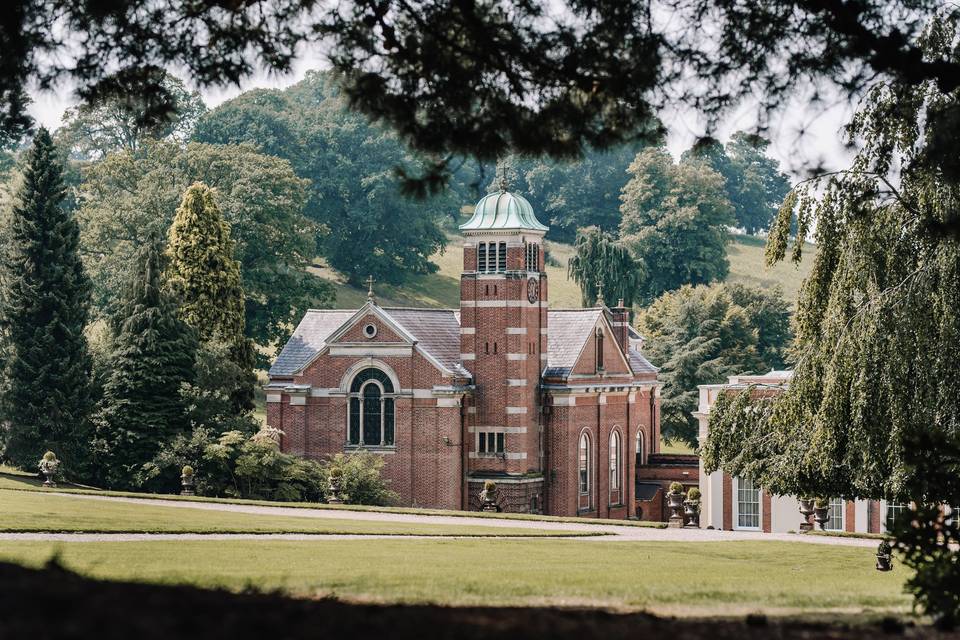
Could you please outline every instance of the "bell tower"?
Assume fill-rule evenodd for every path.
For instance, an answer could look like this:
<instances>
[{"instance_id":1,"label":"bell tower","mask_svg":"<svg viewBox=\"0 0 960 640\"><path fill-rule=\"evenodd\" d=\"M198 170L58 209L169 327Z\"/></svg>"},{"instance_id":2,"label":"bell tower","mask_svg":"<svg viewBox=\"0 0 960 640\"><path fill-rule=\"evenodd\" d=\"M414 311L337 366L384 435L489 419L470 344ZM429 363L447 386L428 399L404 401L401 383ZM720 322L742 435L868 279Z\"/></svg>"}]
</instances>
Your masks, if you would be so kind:
<instances>
[{"instance_id":1,"label":"bell tower","mask_svg":"<svg viewBox=\"0 0 960 640\"><path fill-rule=\"evenodd\" d=\"M530 472L543 472L543 441L539 386L547 351L547 278L545 273L543 239L548 228L538 221L529 202L521 196L508 191L505 179L501 177L498 190L487 195L478 202L470 219L459 227L464 236L464 264L461 276L461 362L471 372L476 386L474 414L467 444L467 477L495 479L501 492L509 492L511 505L527 504L527 510L536 510L542 495L542 485L519 477Z\"/></svg>"}]
</instances>

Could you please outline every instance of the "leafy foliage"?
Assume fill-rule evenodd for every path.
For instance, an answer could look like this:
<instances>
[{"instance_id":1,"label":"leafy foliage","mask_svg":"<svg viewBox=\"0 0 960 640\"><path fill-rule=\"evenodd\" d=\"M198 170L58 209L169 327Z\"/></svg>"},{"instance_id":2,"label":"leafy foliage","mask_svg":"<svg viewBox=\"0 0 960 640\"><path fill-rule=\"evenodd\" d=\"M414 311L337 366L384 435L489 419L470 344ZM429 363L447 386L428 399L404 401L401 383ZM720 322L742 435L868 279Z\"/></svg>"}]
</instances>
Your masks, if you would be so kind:
<instances>
[{"instance_id":1,"label":"leafy foliage","mask_svg":"<svg viewBox=\"0 0 960 640\"><path fill-rule=\"evenodd\" d=\"M509 180L510 188L523 194L530 202L539 218L550 227L546 238L560 242L573 243L580 228L595 226L606 232L617 233L621 218L619 210L620 194L629 179L626 169L641 148L639 144L627 144L603 151L588 149L579 160L558 161L547 158L510 157L514 176ZM484 168L484 175L493 175L493 170L478 165L473 167L475 179L480 180L477 169Z\"/></svg>"},{"instance_id":2,"label":"leafy foliage","mask_svg":"<svg viewBox=\"0 0 960 640\"><path fill-rule=\"evenodd\" d=\"M735 374L760 373L783 366L785 350L790 339L789 306L778 292L771 293L737 284L719 284L710 286L686 287L664 294L638 315L638 329L645 338L645 356L661 365L658 378L663 384L661 399L661 424L664 438L681 440L696 446L698 423L692 415L698 404L698 385L724 382L727 376Z\"/></svg>"},{"instance_id":3,"label":"leafy foliage","mask_svg":"<svg viewBox=\"0 0 960 640\"><path fill-rule=\"evenodd\" d=\"M81 159L102 159L112 152L122 150L135 152L146 139L167 140L182 143L188 139L198 119L207 110L198 92L188 90L179 78L166 74L161 84L173 100L170 111L155 118L147 117L146 110L150 108L152 99L141 94L111 95L91 103L83 103L66 111L63 117L64 124L56 133L57 142L71 153L73 157Z\"/></svg>"},{"instance_id":4,"label":"leafy foliage","mask_svg":"<svg viewBox=\"0 0 960 640\"><path fill-rule=\"evenodd\" d=\"M615 306L621 298L627 308L631 308L642 286L645 270L644 265L634 260L629 251L612 236L596 227L590 227L579 231L575 246L576 254L569 259L568 268L569 276L580 286L583 307L594 306L599 296L598 284L602 283L604 302L607 306Z\"/></svg>"},{"instance_id":5,"label":"leafy foliage","mask_svg":"<svg viewBox=\"0 0 960 640\"><path fill-rule=\"evenodd\" d=\"M765 154L770 142L763 138L743 132L735 132L725 147L715 140L704 141L684 153L683 159L701 159L723 176L727 196L733 207L737 226L752 234L768 229L785 197L791 191L788 177L780 171L778 163Z\"/></svg>"},{"instance_id":6,"label":"leafy foliage","mask_svg":"<svg viewBox=\"0 0 960 640\"><path fill-rule=\"evenodd\" d=\"M90 392L91 358L84 333L89 311L90 285L78 253L79 231L76 221L63 207L64 190L61 164L48 131L40 130L26 158L26 169L14 202L3 265L4 285L0 318L5 345L1 412L6 425L4 457L22 468L33 468L46 450L56 450L69 475L83 477L90 431L89 414L92 403Z\"/></svg>"},{"instance_id":7,"label":"leafy foliage","mask_svg":"<svg viewBox=\"0 0 960 640\"><path fill-rule=\"evenodd\" d=\"M400 500L396 493L388 488L388 482L382 476L382 470L385 464L382 456L365 451L359 451L351 454L336 454L324 465L329 475L339 475L344 501L351 504L374 505L384 506L395 504Z\"/></svg>"},{"instance_id":8,"label":"leafy foliage","mask_svg":"<svg viewBox=\"0 0 960 640\"><path fill-rule=\"evenodd\" d=\"M796 319L796 370L788 390L765 410L762 419L752 419L752 403L719 404L711 421L705 465L708 471L719 468L736 475L747 475L774 493L854 496L916 503L911 528L897 531L897 544L918 572L910 586L927 612L953 622L959 618L956 549L948 546L956 532L946 529L927 505L960 504L960 485L950 474L960 468L960 245L960 235L951 232L958 219L959 174L938 160L944 139L951 139L960 90L945 93L938 83L880 82L869 94L847 131L861 147L849 170L799 188L782 206L768 244L768 258L779 261L786 256L791 218L796 213L798 234L792 257L798 261L806 234L815 233L818 249L811 274L801 292ZM957 63L958 17L952 12L930 22L922 40L925 65L944 59Z\"/></svg>"},{"instance_id":9,"label":"leafy foliage","mask_svg":"<svg viewBox=\"0 0 960 640\"><path fill-rule=\"evenodd\" d=\"M186 190L169 231L167 253L169 259L166 276L166 285L178 302L180 317L196 332L201 343L226 344L230 360L249 374L232 394L237 407L242 410L253 409L253 345L245 334L244 295L241 282L239 261L234 260L234 243L230 235L230 227L223 219L209 187L201 183L195 183Z\"/></svg>"},{"instance_id":10,"label":"leafy foliage","mask_svg":"<svg viewBox=\"0 0 960 640\"><path fill-rule=\"evenodd\" d=\"M328 73L310 72L305 80L284 91L253 91L225 103L200 120L195 138L204 142L223 144L250 142L263 151L289 160L299 176L310 180L305 215L320 225L317 236L320 252L329 265L345 274L356 285L370 275L383 282L398 284L411 274L432 273L437 269L428 257L445 246L446 239L438 224L441 215L458 210L459 204L443 196L419 203L401 195L394 168L400 166L420 166L422 161L409 153L396 136L347 111L347 104Z\"/></svg>"},{"instance_id":11,"label":"leafy foliage","mask_svg":"<svg viewBox=\"0 0 960 640\"><path fill-rule=\"evenodd\" d=\"M95 427L94 452L97 478L112 487L127 487L136 485L136 473L144 462L153 458L161 444L188 430L187 413L181 393L181 385L192 382L197 343L194 331L178 317L178 308L162 290L163 280L162 250L155 240L144 247L138 260L138 267L129 286L117 317L118 332L100 407L94 418Z\"/></svg>"},{"instance_id":12,"label":"leafy foliage","mask_svg":"<svg viewBox=\"0 0 960 640\"><path fill-rule=\"evenodd\" d=\"M620 235L624 244L630 248L636 259L646 266L647 272L640 298L646 301L686 284L700 284L725 279L729 269L726 253L728 238L727 226L733 224L733 210L725 195L722 177L702 162L675 163L664 148L650 148L639 153L629 167L630 179L622 192Z\"/></svg>"},{"instance_id":13,"label":"leafy foliage","mask_svg":"<svg viewBox=\"0 0 960 640\"><path fill-rule=\"evenodd\" d=\"M235 257L239 259L245 300L245 323L247 335L265 347L279 347L307 308L328 302L332 297L331 285L306 271L316 253L315 225L302 215L307 198L306 182L296 176L287 161L257 153L251 146L189 144L184 148L170 142L150 142L133 151L117 152L86 170L80 190L80 218L85 265L94 282L96 309L111 314L137 250L152 234L165 234L188 186L198 180L216 189L217 202L236 242Z\"/></svg>"},{"instance_id":14,"label":"leafy foliage","mask_svg":"<svg viewBox=\"0 0 960 640\"><path fill-rule=\"evenodd\" d=\"M280 452L278 441L279 434L264 431L250 438L239 432L233 431L222 434L217 442L206 447L204 454L208 471L223 479L221 486L223 495L243 498L284 501L323 501L328 483L327 475L319 463Z\"/></svg>"}]
</instances>

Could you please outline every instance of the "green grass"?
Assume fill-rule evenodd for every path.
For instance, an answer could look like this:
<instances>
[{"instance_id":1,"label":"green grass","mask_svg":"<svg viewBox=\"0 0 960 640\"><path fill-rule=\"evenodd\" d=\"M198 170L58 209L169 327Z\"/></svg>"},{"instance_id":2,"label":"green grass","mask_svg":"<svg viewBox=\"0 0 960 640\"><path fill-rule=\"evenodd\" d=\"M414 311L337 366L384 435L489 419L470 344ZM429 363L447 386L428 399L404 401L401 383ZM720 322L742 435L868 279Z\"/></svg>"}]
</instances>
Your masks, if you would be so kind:
<instances>
[{"instance_id":1,"label":"green grass","mask_svg":"<svg viewBox=\"0 0 960 640\"><path fill-rule=\"evenodd\" d=\"M459 279L462 268L462 236L448 232L448 245L445 251L430 258L439 268L435 274L412 277L400 287L377 284L375 288L379 303L383 306L441 307L454 308L459 306ZM780 286L787 300L794 306L801 283L810 270L815 246L807 245L804 259L798 267L789 262L781 263L769 269L764 265L764 251L765 239L748 236L733 236L728 251L730 269L729 282L739 282L768 289ZM567 262L573 254L573 245L548 242L547 249L560 266L547 265L549 305L553 308L579 308L581 304L579 287L567 277ZM334 306L338 308L359 308L366 300L366 288L348 285L342 275L319 264L310 270L333 282L337 296Z\"/></svg>"},{"instance_id":2,"label":"green grass","mask_svg":"<svg viewBox=\"0 0 960 640\"><path fill-rule=\"evenodd\" d=\"M47 495L34 491L17 491L0 489L0 532L189 533L284 533L467 536L524 536L565 535L569 533L518 528L363 521L357 520L265 515L168 506L158 506Z\"/></svg>"},{"instance_id":3,"label":"green grass","mask_svg":"<svg viewBox=\"0 0 960 640\"><path fill-rule=\"evenodd\" d=\"M811 271L816 247L808 243L804 246L803 259L797 266L788 259L771 267L766 267L764 256L765 239L749 236L734 236L728 248L728 257L730 264L730 272L727 282L736 282L767 289L771 289L778 286L782 289L785 299L795 308L799 291L803 281Z\"/></svg>"},{"instance_id":4,"label":"green grass","mask_svg":"<svg viewBox=\"0 0 960 640\"><path fill-rule=\"evenodd\" d=\"M304 597L331 596L368 601L465 605L516 606L539 605L598 606L691 616L728 615L762 612L772 615L855 615L906 612L910 601L901 588L905 570L886 573L875 572L872 549L779 542L660 543L590 542L564 540L412 540L380 539L323 541L211 541L78 543L0 542L0 559L37 567L55 553L68 568L98 578L184 584L240 590L251 585L263 590L281 589Z\"/></svg>"},{"instance_id":5,"label":"green grass","mask_svg":"<svg viewBox=\"0 0 960 640\"><path fill-rule=\"evenodd\" d=\"M529 514L517 514L458 511L409 507L394 507L351 505L332 505L308 502L275 502L260 500L233 498L220 498L193 496L189 497L165 494L153 494L119 491L107 491L93 488L62 484L56 490L60 492L80 494L143 498L166 501L193 501L230 504L241 504L290 508L321 509L408 514L417 515L436 515L450 517L488 518L602 525L612 525L658 528L666 528L666 523L656 522L553 516ZM35 476L0 464L0 488L21 491L47 491Z\"/></svg>"},{"instance_id":6,"label":"green grass","mask_svg":"<svg viewBox=\"0 0 960 640\"><path fill-rule=\"evenodd\" d=\"M661 439L660 446L660 453L669 454L687 454L691 455L696 453L695 449L687 443L680 440L669 440Z\"/></svg>"}]
</instances>

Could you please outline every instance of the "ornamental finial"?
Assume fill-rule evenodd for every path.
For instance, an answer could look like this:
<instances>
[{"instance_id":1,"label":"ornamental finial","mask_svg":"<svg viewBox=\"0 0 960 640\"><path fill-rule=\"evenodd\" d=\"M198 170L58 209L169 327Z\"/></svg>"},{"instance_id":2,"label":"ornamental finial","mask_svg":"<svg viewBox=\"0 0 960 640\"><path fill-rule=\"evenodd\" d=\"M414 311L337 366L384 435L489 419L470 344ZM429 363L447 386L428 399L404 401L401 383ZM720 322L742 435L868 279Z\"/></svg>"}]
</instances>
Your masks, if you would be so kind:
<instances>
[{"instance_id":1,"label":"ornamental finial","mask_svg":"<svg viewBox=\"0 0 960 640\"><path fill-rule=\"evenodd\" d=\"M368 284L367 301L376 304L376 301L373 289L374 280L371 274L367 279L366 282Z\"/></svg>"},{"instance_id":2,"label":"ornamental finial","mask_svg":"<svg viewBox=\"0 0 960 640\"><path fill-rule=\"evenodd\" d=\"M595 306L600 307L604 307L605 305L603 293L603 282L602 278L598 277L597 282L597 297L596 301Z\"/></svg>"},{"instance_id":3,"label":"ornamental finial","mask_svg":"<svg viewBox=\"0 0 960 640\"><path fill-rule=\"evenodd\" d=\"M509 160L503 158L498 160L496 168L496 183L500 193L505 193L508 189L509 184L507 175L509 170Z\"/></svg>"}]
</instances>

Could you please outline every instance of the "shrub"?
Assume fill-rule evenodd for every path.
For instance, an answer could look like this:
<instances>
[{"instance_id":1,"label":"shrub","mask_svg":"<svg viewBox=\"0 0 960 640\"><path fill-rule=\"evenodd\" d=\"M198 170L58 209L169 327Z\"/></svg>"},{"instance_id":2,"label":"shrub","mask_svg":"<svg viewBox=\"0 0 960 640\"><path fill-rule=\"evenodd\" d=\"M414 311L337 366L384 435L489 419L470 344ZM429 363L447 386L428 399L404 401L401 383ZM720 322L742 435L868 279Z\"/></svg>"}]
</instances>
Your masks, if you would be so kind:
<instances>
[{"instance_id":1,"label":"shrub","mask_svg":"<svg viewBox=\"0 0 960 640\"><path fill-rule=\"evenodd\" d=\"M399 496L388 488L388 481L381 476L384 462L381 456L365 451L348 454L335 454L324 466L324 471L329 476L339 476L341 480L340 488L342 497L345 502L351 504L374 505L384 506L397 503Z\"/></svg>"},{"instance_id":2,"label":"shrub","mask_svg":"<svg viewBox=\"0 0 960 640\"><path fill-rule=\"evenodd\" d=\"M687 495L687 499L692 502L700 500L702 496L701 492L698 487L694 487L689 490Z\"/></svg>"},{"instance_id":3,"label":"shrub","mask_svg":"<svg viewBox=\"0 0 960 640\"><path fill-rule=\"evenodd\" d=\"M43 454L42 459L45 461L49 462L57 460L56 455L51 451L47 451Z\"/></svg>"},{"instance_id":4,"label":"shrub","mask_svg":"<svg viewBox=\"0 0 960 640\"><path fill-rule=\"evenodd\" d=\"M823 509L829 507L829 500L822 497L817 497L814 502L814 507L818 509Z\"/></svg>"},{"instance_id":5,"label":"shrub","mask_svg":"<svg viewBox=\"0 0 960 640\"><path fill-rule=\"evenodd\" d=\"M189 465L185 465L184 467L183 465L181 472L183 476L192 476L194 475L194 471L193 467Z\"/></svg>"},{"instance_id":6,"label":"shrub","mask_svg":"<svg viewBox=\"0 0 960 640\"><path fill-rule=\"evenodd\" d=\"M484 483L484 491L491 493L495 492L497 487L496 483L492 480L486 480Z\"/></svg>"},{"instance_id":7,"label":"shrub","mask_svg":"<svg viewBox=\"0 0 960 640\"><path fill-rule=\"evenodd\" d=\"M325 469L317 462L300 458L281 452L273 434L261 432L249 438L239 431L230 431L221 435L217 443L207 446L203 459L229 479L221 490L223 494L232 497L281 501L303 501L320 502L324 500L329 482Z\"/></svg>"},{"instance_id":8,"label":"shrub","mask_svg":"<svg viewBox=\"0 0 960 640\"><path fill-rule=\"evenodd\" d=\"M143 490L160 493L172 493L180 491L180 476L185 466L192 468L196 477L195 493L204 496L224 496L224 489L231 480L229 471L223 468L218 461L214 461L204 458L208 447L218 443L216 432L212 429L203 426L194 428L191 433L177 435L170 441L161 445L154 459L144 464L137 475L136 484Z\"/></svg>"},{"instance_id":9,"label":"shrub","mask_svg":"<svg viewBox=\"0 0 960 640\"><path fill-rule=\"evenodd\" d=\"M672 482L669 486L669 493L676 494L683 493L683 485L679 482Z\"/></svg>"}]
</instances>

